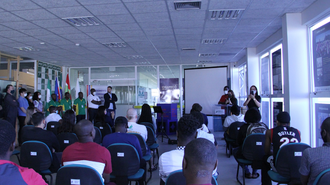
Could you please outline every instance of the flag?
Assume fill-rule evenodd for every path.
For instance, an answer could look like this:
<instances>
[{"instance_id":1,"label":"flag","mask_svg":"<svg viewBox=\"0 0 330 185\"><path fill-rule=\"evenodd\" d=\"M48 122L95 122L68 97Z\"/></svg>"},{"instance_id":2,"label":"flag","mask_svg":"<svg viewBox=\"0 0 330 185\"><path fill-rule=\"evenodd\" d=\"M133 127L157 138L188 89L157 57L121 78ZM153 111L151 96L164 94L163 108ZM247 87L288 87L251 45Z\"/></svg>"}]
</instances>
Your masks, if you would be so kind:
<instances>
[{"instance_id":1,"label":"flag","mask_svg":"<svg viewBox=\"0 0 330 185\"><path fill-rule=\"evenodd\" d=\"M59 82L59 86L61 99L62 98L64 97L63 94L61 84L60 80Z\"/></svg>"},{"instance_id":2,"label":"flag","mask_svg":"<svg viewBox=\"0 0 330 185\"><path fill-rule=\"evenodd\" d=\"M80 97L79 96L78 94L80 91L79 79L77 77L76 90L76 98Z\"/></svg>"},{"instance_id":3,"label":"flag","mask_svg":"<svg viewBox=\"0 0 330 185\"><path fill-rule=\"evenodd\" d=\"M48 78L47 90L46 99L46 103L50 102L51 100L51 84L49 83L51 83L49 79Z\"/></svg>"},{"instance_id":4,"label":"flag","mask_svg":"<svg viewBox=\"0 0 330 185\"><path fill-rule=\"evenodd\" d=\"M71 90L69 78L69 76L67 73L66 82L65 92L69 92L70 94L70 98L72 101L71 94Z\"/></svg>"},{"instance_id":5,"label":"flag","mask_svg":"<svg viewBox=\"0 0 330 185\"><path fill-rule=\"evenodd\" d=\"M55 82L55 87L56 101L60 101L61 99L60 91L57 76Z\"/></svg>"}]
</instances>

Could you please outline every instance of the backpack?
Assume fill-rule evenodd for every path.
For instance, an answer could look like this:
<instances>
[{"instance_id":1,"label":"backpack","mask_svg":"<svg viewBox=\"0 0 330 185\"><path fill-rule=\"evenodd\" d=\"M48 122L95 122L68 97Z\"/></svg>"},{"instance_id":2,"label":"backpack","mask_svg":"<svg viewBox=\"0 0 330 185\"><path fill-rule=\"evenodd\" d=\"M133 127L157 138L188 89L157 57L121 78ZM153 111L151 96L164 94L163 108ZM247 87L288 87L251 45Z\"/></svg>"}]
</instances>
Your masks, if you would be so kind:
<instances>
[{"instance_id":1,"label":"backpack","mask_svg":"<svg viewBox=\"0 0 330 185\"><path fill-rule=\"evenodd\" d=\"M261 123L252 123L248 126L247 130L246 135L247 136L251 134L257 133L261 133L265 134L266 130L268 130L268 128L264 123L260 122Z\"/></svg>"}]
</instances>

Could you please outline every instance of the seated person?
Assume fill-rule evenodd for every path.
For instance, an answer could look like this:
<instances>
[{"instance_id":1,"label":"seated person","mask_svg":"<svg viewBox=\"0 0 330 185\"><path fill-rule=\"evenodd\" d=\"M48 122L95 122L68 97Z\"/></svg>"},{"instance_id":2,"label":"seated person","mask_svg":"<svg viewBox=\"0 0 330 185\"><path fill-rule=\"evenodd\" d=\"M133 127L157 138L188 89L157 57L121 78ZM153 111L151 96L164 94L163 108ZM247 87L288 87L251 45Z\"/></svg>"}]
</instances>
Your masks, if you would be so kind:
<instances>
[{"instance_id":1,"label":"seated person","mask_svg":"<svg viewBox=\"0 0 330 185\"><path fill-rule=\"evenodd\" d=\"M26 111L26 115L25 122L24 120L25 125L33 125L31 121L32 115L37 112L34 107L28 107Z\"/></svg>"},{"instance_id":2,"label":"seated person","mask_svg":"<svg viewBox=\"0 0 330 185\"><path fill-rule=\"evenodd\" d=\"M103 178L105 183L110 183L110 173L112 172L111 157L110 152L104 147L98 144L93 142L95 135L95 130L93 124L88 120L84 119L77 123L74 128L74 133L77 135L79 142L76 142L70 145L63 151L62 158L62 165L76 164L80 164L89 166L95 169Z\"/></svg>"},{"instance_id":3,"label":"seated person","mask_svg":"<svg viewBox=\"0 0 330 185\"><path fill-rule=\"evenodd\" d=\"M303 185L312 185L314 182L317 176L323 171L330 168L329 153L330 155L330 116L323 121L323 122L321 126L321 132L320 134L324 142L323 146L321 147L312 148L308 148L304 150L299 171L301 175L301 181Z\"/></svg>"},{"instance_id":4,"label":"seated person","mask_svg":"<svg viewBox=\"0 0 330 185\"><path fill-rule=\"evenodd\" d=\"M137 118L138 118L136 109L131 108L129 109L128 109L126 117L128 120L128 128L127 133L137 133L141 135L145 140L146 142L148 135L148 133L146 127L143 125L137 124Z\"/></svg>"},{"instance_id":5,"label":"seated person","mask_svg":"<svg viewBox=\"0 0 330 185\"><path fill-rule=\"evenodd\" d=\"M196 103L195 102L192 106L192 110L191 108L190 113L195 112L200 112L200 114L202 110L202 106L200 104ZM204 123L207 127L208 125L208 121L207 117L203 112L202 114L204 119Z\"/></svg>"},{"instance_id":6,"label":"seated person","mask_svg":"<svg viewBox=\"0 0 330 185\"><path fill-rule=\"evenodd\" d=\"M66 132L73 133L73 129L75 124L76 117L74 111L72 110L68 110L64 113L62 121L60 121L61 125L59 126L57 134L61 133L65 133Z\"/></svg>"},{"instance_id":7,"label":"seated person","mask_svg":"<svg viewBox=\"0 0 330 185\"><path fill-rule=\"evenodd\" d=\"M186 185L192 185L192 184L196 185L200 184L201 185L211 185L212 177L212 171L217 168L217 151L213 143L205 139L201 138L198 138L188 143L184 150L184 156L182 164L183 167L182 170L186 180Z\"/></svg>"},{"instance_id":8,"label":"seated person","mask_svg":"<svg viewBox=\"0 0 330 185\"><path fill-rule=\"evenodd\" d=\"M33 140L35 140L43 142L48 146L50 150L53 154L53 161L51 166L50 169L52 172L57 172L60 166L60 163L58 157L54 154L60 150L60 146L56 136L55 136L53 132L46 130L44 130L46 126L46 122L43 113L37 112L32 115L32 122L35 128L31 129L27 129L22 132L22 140L23 142Z\"/></svg>"},{"instance_id":9,"label":"seated person","mask_svg":"<svg viewBox=\"0 0 330 185\"><path fill-rule=\"evenodd\" d=\"M10 157L15 148L15 143L16 133L14 127L8 122L4 120L0 120L0 172L1 170L0 177L0 184L14 184L19 185L17 184L38 185L48 185L43 179L41 175L37 173L32 169L22 167L13 162L10 161Z\"/></svg>"},{"instance_id":10,"label":"seated person","mask_svg":"<svg viewBox=\"0 0 330 185\"><path fill-rule=\"evenodd\" d=\"M47 116L45 120L46 120L46 124L49 122L58 122L62 119L60 115L58 113L57 107L53 106L50 106L49 109L50 114Z\"/></svg>"},{"instance_id":11,"label":"seated person","mask_svg":"<svg viewBox=\"0 0 330 185\"><path fill-rule=\"evenodd\" d=\"M292 127L290 127L290 115L286 112L280 112L277 116L277 127L271 129L266 131L265 150L265 154L264 161L262 169L262 177L261 175L262 183L264 185L272 185L271 180L268 174L268 171L272 168L275 172L276 170L274 165L278 151L283 145L290 143L297 143L301 141L300 132L296 129ZM271 145L273 145L273 153L271 150Z\"/></svg>"},{"instance_id":12,"label":"seated person","mask_svg":"<svg viewBox=\"0 0 330 185\"><path fill-rule=\"evenodd\" d=\"M190 142L195 139L196 134L199 124L195 117L191 115L183 115L185 116L181 117L178 123L178 128L176 133L177 137L177 148L174 150L169 151L162 154L159 159L159 175L161 179L165 182L169 174L174 171L183 169L182 168L182 162L184 154L184 149L186 145Z\"/></svg>"},{"instance_id":13,"label":"seated person","mask_svg":"<svg viewBox=\"0 0 330 185\"><path fill-rule=\"evenodd\" d=\"M253 133L263 133L268 129L266 125L264 123L260 123L261 117L260 112L256 109L249 109L244 116L245 124L241 126L237 136L237 144L240 146L233 150L233 155L234 153L235 158L243 158L244 160L244 157L242 153L242 146L244 141L247 136ZM248 178L258 178L259 176L256 169L253 169L252 175L250 172L247 166L244 166L245 170L245 177ZM258 129L253 129L256 128Z\"/></svg>"},{"instance_id":14,"label":"seated person","mask_svg":"<svg viewBox=\"0 0 330 185\"><path fill-rule=\"evenodd\" d=\"M199 138L203 138L207 139L216 145L218 144L215 142L215 138L213 134L211 134L207 127L204 123L204 119L202 114L199 112L192 112L191 115L195 117L199 123L197 131L197 136L195 137Z\"/></svg>"},{"instance_id":15,"label":"seated person","mask_svg":"<svg viewBox=\"0 0 330 185\"><path fill-rule=\"evenodd\" d=\"M231 124L231 123L239 121L237 122L244 122L244 115L241 114L241 111L239 106L235 105L234 104L231 108L231 115L226 117L225 121L224 122L223 126L224 131L228 131L228 129ZM227 134L229 134L228 132Z\"/></svg>"}]
</instances>

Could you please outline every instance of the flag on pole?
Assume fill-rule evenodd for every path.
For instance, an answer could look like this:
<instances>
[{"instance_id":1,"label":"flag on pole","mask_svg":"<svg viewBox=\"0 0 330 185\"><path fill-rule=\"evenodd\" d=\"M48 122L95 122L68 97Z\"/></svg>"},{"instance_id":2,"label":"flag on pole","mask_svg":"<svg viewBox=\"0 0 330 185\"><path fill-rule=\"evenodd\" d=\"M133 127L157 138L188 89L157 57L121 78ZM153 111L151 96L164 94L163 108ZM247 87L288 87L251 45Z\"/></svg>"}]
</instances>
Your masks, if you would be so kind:
<instances>
[{"instance_id":1,"label":"flag on pole","mask_svg":"<svg viewBox=\"0 0 330 185\"><path fill-rule=\"evenodd\" d=\"M69 78L69 76L67 73L66 82L65 92L69 92L70 94L70 98L72 101L71 94L71 90Z\"/></svg>"},{"instance_id":2,"label":"flag on pole","mask_svg":"<svg viewBox=\"0 0 330 185\"><path fill-rule=\"evenodd\" d=\"M47 90L46 99L46 103L50 102L51 100L51 86L50 81L48 78Z\"/></svg>"},{"instance_id":3,"label":"flag on pole","mask_svg":"<svg viewBox=\"0 0 330 185\"><path fill-rule=\"evenodd\" d=\"M55 84L55 88L56 100L59 101L61 100L61 97L60 90L57 77L56 76Z\"/></svg>"},{"instance_id":4,"label":"flag on pole","mask_svg":"<svg viewBox=\"0 0 330 185\"><path fill-rule=\"evenodd\" d=\"M77 77L76 90L76 95L75 93L77 99L79 96L78 94L80 91L79 79Z\"/></svg>"}]
</instances>

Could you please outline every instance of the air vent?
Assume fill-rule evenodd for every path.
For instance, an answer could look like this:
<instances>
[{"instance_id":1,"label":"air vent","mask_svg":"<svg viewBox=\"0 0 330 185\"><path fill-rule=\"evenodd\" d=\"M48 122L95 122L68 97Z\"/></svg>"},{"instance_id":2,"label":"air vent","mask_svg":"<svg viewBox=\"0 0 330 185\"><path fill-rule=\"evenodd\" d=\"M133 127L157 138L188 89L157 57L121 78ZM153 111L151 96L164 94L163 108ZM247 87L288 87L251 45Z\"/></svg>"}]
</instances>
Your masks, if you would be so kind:
<instances>
[{"instance_id":1,"label":"air vent","mask_svg":"<svg viewBox=\"0 0 330 185\"><path fill-rule=\"evenodd\" d=\"M215 57L219 55L215 53L214 53L201 53L200 52L199 57Z\"/></svg>"},{"instance_id":2,"label":"air vent","mask_svg":"<svg viewBox=\"0 0 330 185\"><path fill-rule=\"evenodd\" d=\"M190 2L174 2L174 4L175 10L179 10L194 9L201 9L201 1L194 1Z\"/></svg>"},{"instance_id":3,"label":"air vent","mask_svg":"<svg viewBox=\"0 0 330 185\"><path fill-rule=\"evenodd\" d=\"M223 9L221 10L211 10L209 11L210 19L213 20L231 19L239 19L244 11L244 9Z\"/></svg>"},{"instance_id":4,"label":"air vent","mask_svg":"<svg viewBox=\"0 0 330 185\"><path fill-rule=\"evenodd\" d=\"M83 26L81 27L90 26L97 26L101 24L101 22L96 18L92 16L84 16L80 17L74 17L62 18L63 20L72 25L78 27Z\"/></svg>"},{"instance_id":5,"label":"air vent","mask_svg":"<svg viewBox=\"0 0 330 185\"><path fill-rule=\"evenodd\" d=\"M122 42L113 42L109 43L104 43L103 45L107 46L105 47L114 48L125 48L127 46L126 43Z\"/></svg>"},{"instance_id":6,"label":"air vent","mask_svg":"<svg viewBox=\"0 0 330 185\"><path fill-rule=\"evenodd\" d=\"M21 51L26 51L30 52L35 51L39 51L39 49L36 49L31 46L26 46L22 47L15 47L13 48L17 49Z\"/></svg>"},{"instance_id":7,"label":"air vent","mask_svg":"<svg viewBox=\"0 0 330 185\"><path fill-rule=\"evenodd\" d=\"M145 61L141 62L134 62L134 64L139 65L146 65L151 64L149 62Z\"/></svg>"},{"instance_id":8,"label":"air vent","mask_svg":"<svg viewBox=\"0 0 330 185\"><path fill-rule=\"evenodd\" d=\"M209 61L203 60L202 61L198 61L198 63L204 63L202 64L207 63L212 63L212 61L208 60Z\"/></svg>"},{"instance_id":9,"label":"air vent","mask_svg":"<svg viewBox=\"0 0 330 185\"><path fill-rule=\"evenodd\" d=\"M220 38L218 39L204 39L202 40L202 44L223 44L226 40L226 38Z\"/></svg>"},{"instance_id":10,"label":"air vent","mask_svg":"<svg viewBox=\"0 0 330 185\"><path fill-rule=\"evenodd\" d=\"M130 59L143 59L143 56L139 55L131 55L129 56L125 56L125 58Z\"/></svg>"},{"instance_id":11,"label":"air vent","mask_svg":"<svg viewBox=\"0 0 330 185\"><path fill-rule=\"evenodd\" d=\"M182 51L193 51L197 49L194 48L182 48Z\"/></svg>"}]
</instances>

